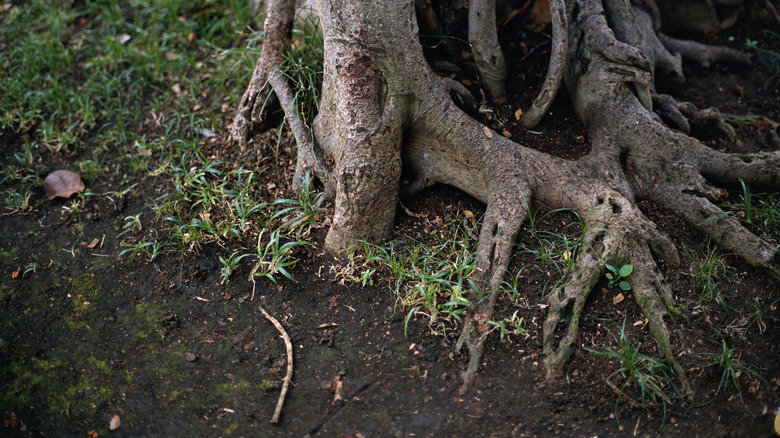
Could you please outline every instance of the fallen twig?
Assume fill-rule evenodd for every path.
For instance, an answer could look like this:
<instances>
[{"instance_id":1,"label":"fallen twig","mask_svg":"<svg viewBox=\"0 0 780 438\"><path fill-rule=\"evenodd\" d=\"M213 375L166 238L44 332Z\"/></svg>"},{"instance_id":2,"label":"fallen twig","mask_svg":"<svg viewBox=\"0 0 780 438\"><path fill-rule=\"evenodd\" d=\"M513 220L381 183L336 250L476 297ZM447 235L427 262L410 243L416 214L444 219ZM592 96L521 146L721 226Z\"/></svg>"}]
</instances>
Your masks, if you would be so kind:
<instances>
[{"instance_id":1,"label":"fallen twig","mask_svg":"<svg viewBox=\"0 0 780 438\"><path fill-rule=\"evenodd\" d=\"M258 308L264 316L273 324L280 333L285 342L287 353L287 371L282 387L275 411L270 422L274 424L278 423L284 401L291 381L293 369L293 351L290 337L278 321L264 310L262 306Z\"/></svg>"},{"instance_id":2,"label":"fallen twig","mask_svg":"<svg viewBox=\"0 0 780 438\"><path fill-rule=\"evenodd\" d=\"M605 381L608 386L614 391L619 398L623 397L626 402L633 407L643 409L647 409L648 405L645 403L641 403L628 396L620 389L608 378Z\"/></svg>"},{"instance_id":3,"label":"fallen twig","mask_svg":"<svg viewBox=\"0 0 780 438\"><path fill-rule=\"evenodd\" d=\"M423 213L417 213L413 212L404 205L403 203L399 202L399 204L405 212L407 214L410 216L418 218L427 218L427 215Z\"/></svg>"}]
</instances>

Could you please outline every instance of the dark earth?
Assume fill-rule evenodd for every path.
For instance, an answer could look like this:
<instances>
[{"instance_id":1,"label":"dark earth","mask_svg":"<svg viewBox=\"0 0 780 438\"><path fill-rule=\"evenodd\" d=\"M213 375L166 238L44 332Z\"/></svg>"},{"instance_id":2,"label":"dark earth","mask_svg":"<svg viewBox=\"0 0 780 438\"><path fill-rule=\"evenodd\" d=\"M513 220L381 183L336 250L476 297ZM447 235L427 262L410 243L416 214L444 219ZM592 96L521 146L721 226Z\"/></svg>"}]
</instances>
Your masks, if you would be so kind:
<instances>
[{"instance_id":1,"label":"dark earth","mask_svg":"<svg viewBox=\"0 0 780 438\"><path fill-rule=\"evenodd\" d=\"M122 234L125 218L149 210L147 200L176 189L147 176L129 196L119 180L88 181L88 190L102 195L88 197L81 213L69 213L70 200L47 201L42 187L35 195L32 212L0 216L0 394L1 436L497 436L707 436L772 436L780 389L780 286L763 273L727 254L728 279L719 286L728 307L713 303L701 305L690 253L705 251L706 239L689 225L647 202L642 210L678 243L682 264L662 268L688 319L669 319L673 348L696 393L692 400L675 396L665 411L658 406L637 407L630 386L622 398L604 382L618 364L587 351L613 346L620 327L652 357L660 354L631 295L621 302L603 280L587 304L577 351L563 382L545 382L541 351L541 325L546 315L543 293L553 270L526 252L517 251L511 273L525 266L519 278L520 301L499 300L499 316L523 316L528 338L491 336L472 392L457 393L468 355L454 351L457 329L434 335L425 315L410 318L405 336L406 309L396 307L397 297L380 269L372 286L340 281L336 273L348 262L322 251L323 229L316 231L314 249L303 250L293 273L298 282L258 280L254 290L246 266L221 285L217 243L182 253L165 253L153 259L120 257L120 242L133 240L133 232ZM575 119L564 90L540 125L531 132L521 128L513 112L531 102L543 79L549 54L546 36L527 29L520 34L501 32L510 68L510 106L473 113L501 134L552 154L574 159L589 152L584 127ZM714 106L727 113L761 115L780 121L780 62L764 52L749 69L719 65L706 69L686 63L687 84L672 93L701 107ZM403 202L415 217L399 210L393 242L446 236L446 217L482 212L482 205L450 187L437 187ZM716 149L747 153L770 148L766 126L740 126L741 145L731 142L708 122L693 122L692 134ZM285 345L274 326L260 314L259 305L277 318L291 337L294 350L294 375L279 425L270 424L286 368ZM758 47L780 54L780 41L748 22L709 38L709 43L742 47L747 38L758 41ZM740 361L755 371L720 389L721 370L710 363L722 346L719 332L740 354ZM238 153L226 140L229 112L217 141L203 142L208 155L227 159ZM22 133L8 132L1 137L0 160L7 164L20 149ZM547 215L540 227L561 232L572 219L567 213ZM272 151L273 131L259 137L259 157ZM54 170L79 157L46 157L43 164ZM479 96L478 78L461 70L457 75ZM521 230L518 246L533 247L537 241ZM281 148L289 179L295 158ZM749 320L758 302L767 310L760 320ZM729 187L732 202L740 203L741 187ZM108 430L114 416L122 420L117 430ZM295 193L287 188L277 196L290 197ZM24 272L32 262L42 268Z\"/></svg>"}]
</instances>

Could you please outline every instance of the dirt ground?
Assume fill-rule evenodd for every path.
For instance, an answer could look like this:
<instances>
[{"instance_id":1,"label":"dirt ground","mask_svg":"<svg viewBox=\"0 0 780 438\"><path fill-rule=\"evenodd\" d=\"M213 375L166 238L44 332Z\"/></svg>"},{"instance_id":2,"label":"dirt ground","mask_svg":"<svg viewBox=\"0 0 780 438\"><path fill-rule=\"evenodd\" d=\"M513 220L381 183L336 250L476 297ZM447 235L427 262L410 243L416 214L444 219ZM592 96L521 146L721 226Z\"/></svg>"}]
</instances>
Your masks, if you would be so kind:
<instances>
[{"instance_id":1,"label":"dirt ground","mask_svg":"<svg viewBox=\"0 0 780 438\"><path fill-rule=\"evenodd\" d=\"M528 254L516 254L514 269L527 265L519 282L526 299L520 308L501 300L501 315L518 311L527 323L529 338L490 339L473 391L461 396L457 391L467 356L454 350L455 333L434 336L425 317L411 318L405 337L406 310L396 308L396 297L385 281L372 286L337 282L333 269L345 263L318 248L304 253L294 272L298 283L257 281L255 290L242 271L222 285L216 244L184 255L164 254L150 262L140 256L130 263L118 259L125 218L149 208L145 200L172 189L150 177L142 180L142 194L122 197L118 181L97 180L89 190L110 195L90 197L80 215L67 212L68 200L46 201L42 187L36 195L33 212L0 216L0 387L3 436L321 436L331 437L424 436L707 436L773 436L772 425L778 404L774 393L780 391L780 311L768 306L780 297L778 285L765 274L728 255L730 281L721 284L723 294L736 313L748 315L756 297L769 309L760 322L742 324L718 305L699 306L699 292L692 275L692 258L682 248L701 252L706 241L694 228L648 202L641 206L679 245L682 265L662 267L688 318L669 319L673 348L695 391L694 399L674 398L668 409L635 407L604 383L618 365L586 351L611 345L621 323L649 356L659 354L632 296L620 301L601 283L587 305L577 352L564 381L551 385L545 382L541 355L541 326L546 314L542 290L550 271ZM519 127L512 108L528 105L543 78L548 46L543 46L518 65L511 65L509 90L513 106L475 115L527 145L573 159L588 153L587 135L561 94L540 127L528 132ZM699 106L718 106L723 112L764 115L780 121L780 81L777 64L762 60L750 68L688 66L686 87L673 92ZM482 205L449 187L438 187L404 202L420 218L399 213L396 239L435 233L436 218L466 210L479 212ZM743 144L733 144L706 122L693 124L693 134L718 149L740 152L768 149L767 130L757 125L739 129ZM721 343L716 328L757 375L740 375L740 387L719 388L721 370L710 364ZM260 314L259 305L277 318L293 340L294 375L279 425L269 425L286 368L285 345L274 326ZM749 38L759 40L759 46L780 53L780 43L748 24L722 33L710 42L737 45ZM533 33L504 46L514 60L544 39ZM0 161L9 162L21 142L11 131L1 136ZM556 231L569 220L563 215L548 217L544 226ZM211 153L229 156L231 146L218 144ZM531 237L520 233L519 245L533 245ZM122 421L116 431L108 428L115 415ZM463 77L476 93L476 78ZM24 272L32 262L45 268Z\"/></svg>"}]
</instances>

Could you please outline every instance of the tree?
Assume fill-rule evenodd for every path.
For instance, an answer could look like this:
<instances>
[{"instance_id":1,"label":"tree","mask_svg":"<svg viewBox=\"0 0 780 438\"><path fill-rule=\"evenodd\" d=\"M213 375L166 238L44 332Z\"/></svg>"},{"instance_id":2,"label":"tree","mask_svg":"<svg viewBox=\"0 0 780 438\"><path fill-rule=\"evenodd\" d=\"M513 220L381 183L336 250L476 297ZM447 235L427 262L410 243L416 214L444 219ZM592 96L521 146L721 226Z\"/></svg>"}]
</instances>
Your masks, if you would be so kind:
<instances>
[{"instance_id":1,"label":"tree","mask_svg":"<svg viewBox=\"0 0 780 438\"><path fill-rule=\"evenodd\" d=\"M305 172L312 172L324 187L325 198L333 201L335 211L325 244L334 252L353 251L362 240L378 241L390 233L399 199L439 182L455 186L486 204L477 250L476 282L486 297L471 309L457 346L467 345L471 356L461 390L466 391L474 377L482 352L495 302L497 289L505 275L515 235L532 207L574 209L586 224L585 242L567 279L549 295L549 313L544 325L543 346L548 379L559 378L577 340L579 323L588 295L610 265L632 264L631 289L661 350L678 375L685 391L691 390L683 371L674 359L664 317L681 314L657 263L678 263L675 244L637 207L644 198L674 213L750 263L780 280L780 259L774 246L759 238L715 204L725 193L715 185L744 183L780 187L780 152L736 155L716 151L687 135L689 118L710 118L731 136L735 133L716 109L703 110L655 91L656 79L684 82L680 59L687 57L706 65L713 62L751 62L746 53L668 37L660 31L667 16L679 27L687 22L679 17L702 17L701 10L712 14L691 22L709 31L721 25L715 7L742 5L739 0L673 2L657 0L551 0L553 47L549 70L541 92L524 115L524 126L534 126L547 110L563 78L576 113L586 126L592 145L591 153L576 161L566 161L529 148L498 135L466 114L454 101L452 95L473 106L474 99L463 85L436 75L425 60L419 39L414 0L382 1L319 0L318 5L325 44L324 79L318 114L310 130L298 113L293 93L279 67L289 47L294 1L276 0L268 5L263 49L250 85L242 99L230 135L242 146L267 117L267 100L275 94L299 145L295 183L303 185ZM495 102L505 102L503 57L497 46L494 3L490 0L471 0L468 35L487 95ZM778 21L776 10L766 1L749 2L755 13ZM417 0L417 9L435 25L429 0ZM401 187L401 170L414 176L414 182ZM780 146L774 122L771 129L774 146Z\"/></svg>"}]
</instances>

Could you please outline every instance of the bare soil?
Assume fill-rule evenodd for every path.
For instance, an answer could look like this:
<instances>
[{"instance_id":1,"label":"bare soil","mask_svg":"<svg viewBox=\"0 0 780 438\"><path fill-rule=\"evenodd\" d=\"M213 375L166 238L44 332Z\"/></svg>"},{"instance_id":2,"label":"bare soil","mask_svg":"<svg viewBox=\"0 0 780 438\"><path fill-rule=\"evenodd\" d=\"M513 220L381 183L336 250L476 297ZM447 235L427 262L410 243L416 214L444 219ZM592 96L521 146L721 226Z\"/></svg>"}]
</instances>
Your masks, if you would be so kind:
<instances>
[{"instance_id":1,"label":"bare soil","mask_svg":"<svg viewBox=\"0 0 780 438\"><path fill-rule=\"evenodd\" d=\"M618 365L588 351L611 347L621 324L647 355L660 356L640 312L629 293L621 302L603 281L587 305L577 352L564 381L551 385L544 381L541 351L541 325L546 315L543 293L553 274L550 267L518 250L512 268L525 267L520 279L522 306L501 298L499 317L516 312L526 320L528 339L491 337L473 391L459 395L460 374L468 358L453 349L457 333L434 335L425 317L412 318L404 336L405 309L396 308L396 297L384 281L365 287L355 283L339 284L332 269L347 262L317 249L304 253L294 272L298 283L258 281L254 291L245 269L237 272L228 284L220 284L219 248L215 243L184 254L166 253L149 262L139 257L129 264L118 260L125 218L150 208L145 200L174 189L152 178L140 180L141 192L132 196L110 195L87 197L86 209L78 215L67 212L68 200L46 201L41 187L29 214L0 216L0 393L3 436L583 436L771 436L780 383L780 312L772 306L760 323L738 322L738 315L750 316L755 298L768 307L780 297L778 283L736 258L727 256L729 281L719 286L732 314L716 303L701 305L689 251L703 251L706 239L688 224L647 202L641 206L679 245L682 264L662 267L687 317L669 320L673 347L695 390L695 399L675 398L667 408L636 408L604 383ZM573 160L589 152L586 132L570 110L564 90L540 126L530 132L520 128L513 111L531 101L543 78L548 56L544 44L519 64L524 52L544 42L544 36L528 31L523 35L503 35L510 65L510 107L474 113L494 129L530 146ZM757 62L751 69L716 66L707 70L689 65L687 85L675 94L702 107L714 106L731 113L764 115L780 121L780 78L775 64ZM421 218L398 212L396 239L419 238L439 232L440 217L469 210L478 214L483 206L452 188L438 187L403 202ZM741 127L742 145L731 143L709 123L693 123L693 134L715 148L738 152L767 149L767 130L760 126ZM275 328L259 313L260 304L280 321L293 340L295 373L279 425L269 425L285 370L285 347ZM761 379L746 374L739 377L741 394L732 384L718 391L722 373L708 354L721 351L717 329ZM748 24L726 31L709 42L738 46L751 37L763 48L780 52L778 41ZM9 132L1 136L0 160L7 164L20 149L20 139ZM119 181L88 181L88 188L95 193L121 192ZM541 226L560 231L572 218L561 214L549 216ZM226 143L205 144L213 155L225 158L237 153ZM458 75L479 96L477 78L463 69ZM518 245L535 245L528 233L520 233ZM110 432L109 421L118 415L122 426ZM62 167L65 159L43 163L51 169ZM43 268L24 272L32 262ZM739 202L738 189L732 186L734 202ZM287 153L281 163L292 163ZM322 230L314 240L321 245Z\"/></svg>"}]
</instances>

